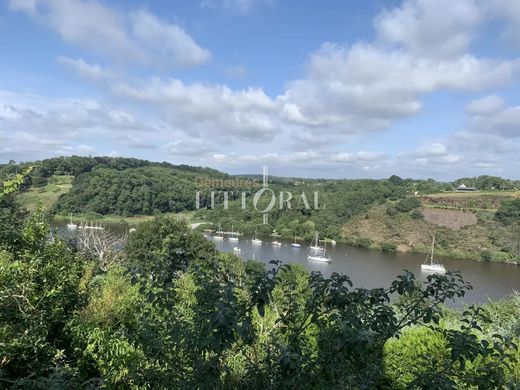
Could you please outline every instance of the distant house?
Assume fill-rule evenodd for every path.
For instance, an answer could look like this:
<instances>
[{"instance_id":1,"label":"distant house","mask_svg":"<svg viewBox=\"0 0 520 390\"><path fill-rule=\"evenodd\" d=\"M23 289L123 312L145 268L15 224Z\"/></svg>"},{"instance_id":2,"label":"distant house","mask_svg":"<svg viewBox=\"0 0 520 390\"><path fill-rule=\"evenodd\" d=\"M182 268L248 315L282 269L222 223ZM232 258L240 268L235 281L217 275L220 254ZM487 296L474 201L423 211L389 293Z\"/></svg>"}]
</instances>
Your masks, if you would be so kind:
<instances>
[{"instance_id":1,"label":"distant house","mask_svg":"<svg viewBox=\"0 0 520 390\"><path fill-rule=\"evenodd\" d=\"M468 187L463 183L457 187L457 191L464 191L468 192L477 191L478 189L474 187Z\"/></svg>"}]
</instances>

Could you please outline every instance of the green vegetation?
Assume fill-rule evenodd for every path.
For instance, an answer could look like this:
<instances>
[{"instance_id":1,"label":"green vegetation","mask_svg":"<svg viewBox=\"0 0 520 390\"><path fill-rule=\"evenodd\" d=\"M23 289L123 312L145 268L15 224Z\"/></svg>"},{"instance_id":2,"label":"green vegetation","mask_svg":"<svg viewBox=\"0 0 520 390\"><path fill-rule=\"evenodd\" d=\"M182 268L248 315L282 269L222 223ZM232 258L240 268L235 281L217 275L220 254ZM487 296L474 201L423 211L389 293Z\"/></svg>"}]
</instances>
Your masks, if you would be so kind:
<instances>
[{"instance_id":1,"label":"green vegetation","mask_svg":"<svg viewBox=\"0 0 520 390\"><path fill-rule=\"evenodd\" d=\"M162 218L140 224L115 262L101 267L96 257L57 236L51 240L45 214L38 209L27 219L11 189L20 185L9 183L0 196L0 232L10 231L0 237L0 386L4 388L64 389L73 388L183 388L240 389L263 388L384 388L393 389L418 388L467 389L513 388L520 385L518 353L520 299L516 296L484 307L470 307L462 312L451 312L441 306L444 302L462 297L470 287L458 273L430 276L423 286L407 271L384 289L354 289L348 276L333 274L328 279L319 273L310 274L301 267L272 262L269 266L216 252L211 243L179 221ZM395 304L390 303L390 296L396 298Z\"/></svg>"},{"instance_id":2,"label":"green vegetation","mask_svg":"<svg viewBox=\"0 0 520 390\"><path fill-rule=\"evenodd\" d=\"M495 215L496 220L503 224L508 225L516 224L520 223L520 199L513 200L503 201Z\"/></svg>"},{"instance_id":3,"label":"green vegetation","mask_svg":"<svg viewBox=\"0 0 520 390\"><path fill-rule=\"evenodd\" d=\"M432 234L436 234L436 251L439 256L467 259L501 262L518 263L520 254L519 242L520 230L516 224L506 225L496 220L493 213L488 211L467 211L421 208L415 209L410 212L397 213L394 203L389 202L385 204L372 207L367 213L353 218L346 223L343 228L343 235L350 244L378 250L388 250L389 244L393 244L397 251L427 253L431 244Z\"/></svg>"},{"instance_id":4,"label":"green vegetation","mask_svg":"<svg viewBox=\"0 0 520 390\"><path fill-rule=\"evenodd\" d=\"M472 187L476 188L480 190L511 190L518 191L520 188L520 181L518 180L515 181L494 176L483 175L478 177L470 178L461 178L456 180L453 184L456 188L457 187L463 184L467 187Z\"/></svg>"},{"instance_id":5,"label":"green vegetation","mask_svg":"<svg viewBox=\"0 0 520 390\"><path fill-rule=\"evenodd\" d=\"M452 257L501 262L518 262L520 254L520 225L515 222L520 182L489 176L459 179L452 183L440 183L431 179L421 180L404 179L394 175L388 179L376 180L333 180L282 178L270 178L270 187L277 196L274 209L269 213L269 225L263 224L262 215L253 208L252 196L260 188L252 181L261 182L256 175L234 177L209 169L123 158L73 156L65 158L55 158L29 164L7 164L0 167L0 178L11 177L34 164L34 169L21 185L21 201L26 208L33 210L40 205L60 218L68 218L71 213L78 221L87 220L134 224L150 220L157 215L171 216L196 222L211 223L228 231L232 229L248 234L272 235L289 239L311 240L316 230L322 239L332 239L380 250L426 252L432 233L440 236L439 253ZM279 192L292 192L291 208L279 209ZM454 192L455 187L461 183L479 188L477 192ZM224 209L223 191L228 191L229 209ZM246 209L242 208L241 191L247 191ZM199 190L201 210L196 210L195 194ZM319 194L319 209L313 209L315 192ZM211 210L211 191L216 191L215 208ZM300 196L303 192L311 209L306 209ZM269 199L263 198L259 208L266 206ZM198 229L208 228L205 224Z\"/></svg>"},{"instance_id":6,"label":"green vegetation","mask_svg":"<svg viewBox=\"0 0 520 390\"><path fill-rule=\"evenodd\" d=\"M23 205L29 210L33 210L40 206L48 210L52 209L60 196L69 192L72 186L73 177L69 175L53 175L46 180L45 184L40 187L32 186L20 195L20 199Z\"/></svg>"}]
</instances>

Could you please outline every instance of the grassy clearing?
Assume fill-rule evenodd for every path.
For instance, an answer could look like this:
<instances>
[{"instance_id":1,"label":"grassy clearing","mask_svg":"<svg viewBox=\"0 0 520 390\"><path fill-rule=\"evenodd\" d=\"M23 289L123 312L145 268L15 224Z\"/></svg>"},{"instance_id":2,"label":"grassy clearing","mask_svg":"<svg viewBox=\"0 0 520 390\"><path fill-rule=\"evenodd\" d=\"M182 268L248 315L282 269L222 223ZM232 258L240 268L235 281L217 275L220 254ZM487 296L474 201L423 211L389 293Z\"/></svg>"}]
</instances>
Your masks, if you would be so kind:
<instances>
[{"instance_id":1,"label":"grassy clearing","mask_svg":"<svg viewBox=\"0 0 520 390\"><path fill-rule=\"evenodd\" d=\"M471 198L483 196L511 197L516 197L516 198L520 197L520 191L494 191L491 190L487 191L462 192L452 191L454 192L445 192L426 195L429 197L434 198L444 198L448 197L461 198Z\"/></svg>"},{"instance_id":2,"label":"grassy clearing","mask_svg":"<svg viewBox=\"0 0 520 390\"><path fill-rule=\"evenodd\" d=\"M72 185L73 176L63 175L55 175L49 178L48 184L40 188L32 187L20 194L20 199L24 207L30 210L34 210L36 207L41 206L47 210L51 209L61 195L69 192Z\"/></svg>"}]
</instances>

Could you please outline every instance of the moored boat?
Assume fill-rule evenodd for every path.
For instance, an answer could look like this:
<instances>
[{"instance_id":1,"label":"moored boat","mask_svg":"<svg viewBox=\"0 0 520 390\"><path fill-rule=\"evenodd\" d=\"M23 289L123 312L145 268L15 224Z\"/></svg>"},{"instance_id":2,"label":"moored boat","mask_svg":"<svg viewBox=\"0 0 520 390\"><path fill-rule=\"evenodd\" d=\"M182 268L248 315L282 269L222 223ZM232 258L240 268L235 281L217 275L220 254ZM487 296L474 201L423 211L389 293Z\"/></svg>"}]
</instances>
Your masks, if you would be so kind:
<instances>
[{"instance_id":1,"label":"moored boat","mask_svg":"<svg viewBox=\"0 0 520 390\"><path fill-rule=\"evenodd\" d=\"M443 264L435 262L434 257L435 240L435 236L433 236L432 243L432 245L428 254L426 258L426 262L423 264L421 264L421 271L442 274L446 273L446 270Z\"/></svg>"}]
</instances>

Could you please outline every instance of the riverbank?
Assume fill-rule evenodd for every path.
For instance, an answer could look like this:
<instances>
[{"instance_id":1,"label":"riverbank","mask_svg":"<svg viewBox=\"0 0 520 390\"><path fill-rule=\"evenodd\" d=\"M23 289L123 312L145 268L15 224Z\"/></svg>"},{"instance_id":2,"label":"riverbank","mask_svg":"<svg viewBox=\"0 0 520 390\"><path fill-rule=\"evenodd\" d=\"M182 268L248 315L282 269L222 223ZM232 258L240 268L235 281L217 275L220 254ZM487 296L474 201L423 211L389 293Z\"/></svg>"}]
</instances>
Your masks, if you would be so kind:
<instances>
[{"instance_id":1,"label":"riverbank","mask_svg":"<svg viewBox=\"0 0 520 390\"><path fill-rule=\"evenodd\" d=\"M140 215L132 216L110 215L101 215L89 214L69 216L65 215L54 215L53 218L58 221L71 221L77 224L87 221L97 222L111 224L125 224L134 226L153 219L157 216L172 218L184 221L188 223L192 223L193 212L181 212L179 213L166 213L154 215Z\"/></svg>"},{"instance_id":2,"label":"riverbank","mask_svg":"<svg viewBox=\"0 0 520 390\"><path fill-rule=\"evenodd\" d=\"M481 211L434 209L426 207L421 207L414 213L389 213L388 205L375 206L365 214L353 218L344 225L342 231L343 238L348 244L369 249L389 252L420 253L426 254L430 247L433 233L436 237L436 253L441 256L457 259L464 259L480 261L517 264L518 260L518 233L513 226L507 227L495 221L493 211Z\"/></svg>"}]
</instances>

